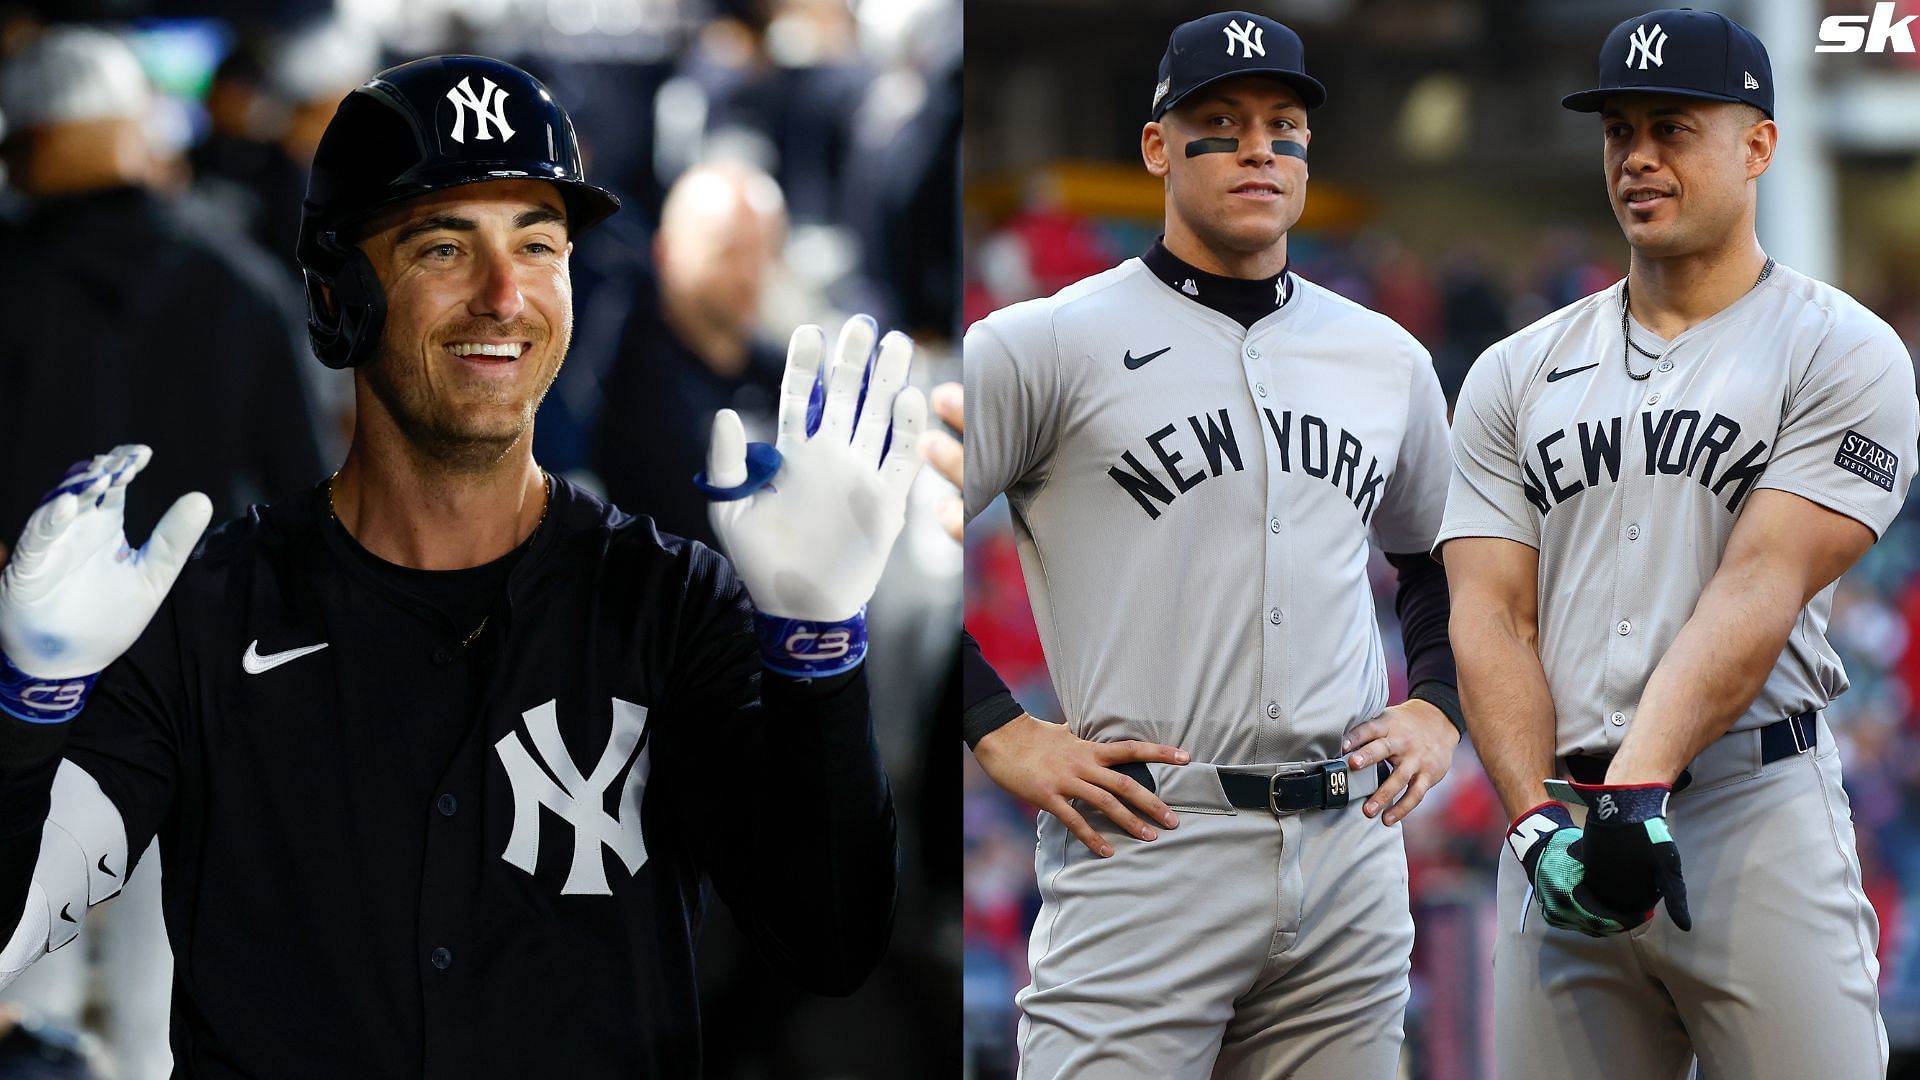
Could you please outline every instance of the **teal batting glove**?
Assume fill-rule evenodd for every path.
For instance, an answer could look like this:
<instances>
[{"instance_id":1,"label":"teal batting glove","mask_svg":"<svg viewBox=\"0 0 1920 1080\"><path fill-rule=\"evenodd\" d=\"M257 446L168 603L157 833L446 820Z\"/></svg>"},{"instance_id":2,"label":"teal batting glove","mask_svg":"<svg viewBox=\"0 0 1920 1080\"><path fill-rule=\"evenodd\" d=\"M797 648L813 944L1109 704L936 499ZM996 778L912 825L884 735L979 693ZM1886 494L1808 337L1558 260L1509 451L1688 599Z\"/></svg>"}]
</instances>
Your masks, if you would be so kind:
<instances>
[{"instance_id":1,"label":"teal batting glove","mask_svg":"<svg viewBox=\"0 0 1920 1080\"><path fill-rule=\"evenodd\" d=\"M1644 920L1624 919L1593 899L1584 885L1588 867L1583 861L1583 831L1575 826L1567 806L1552 800L1531 809L1515 820L1507 835L1507 843L1524 868L1535 895L1539 898L1543 917L1550 926L1598 937L1621 933Z\"/></svg>"}]
</instances>

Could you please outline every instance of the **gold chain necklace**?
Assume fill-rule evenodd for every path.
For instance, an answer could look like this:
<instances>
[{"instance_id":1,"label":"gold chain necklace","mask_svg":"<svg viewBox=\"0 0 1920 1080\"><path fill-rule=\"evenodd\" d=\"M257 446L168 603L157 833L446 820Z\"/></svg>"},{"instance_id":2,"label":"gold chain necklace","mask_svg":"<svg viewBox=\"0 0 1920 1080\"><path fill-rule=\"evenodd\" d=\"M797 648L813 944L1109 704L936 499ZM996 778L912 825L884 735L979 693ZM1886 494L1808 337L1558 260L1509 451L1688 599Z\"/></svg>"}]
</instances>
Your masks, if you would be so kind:
<instances>
[{"instance_id":1,"label":"gold chain necklace","mask_svg":"<svg viewBox=\"0 0 1920 1080\"><path fill-rule=\"evenodd\" d=\"M529 534L529 540L538 533L546 518L550 505L553 485L552 476L543 469L542 471L544 486L542 510L534 528ZM334 498L334 486L340 470L336 469L327 482L327 496L330 515L336 524L341 524ZM460 643L461 648L467 648L483 633L490 619L489 614L484 616L480 622Z\"/></svg>"}]
</instances>

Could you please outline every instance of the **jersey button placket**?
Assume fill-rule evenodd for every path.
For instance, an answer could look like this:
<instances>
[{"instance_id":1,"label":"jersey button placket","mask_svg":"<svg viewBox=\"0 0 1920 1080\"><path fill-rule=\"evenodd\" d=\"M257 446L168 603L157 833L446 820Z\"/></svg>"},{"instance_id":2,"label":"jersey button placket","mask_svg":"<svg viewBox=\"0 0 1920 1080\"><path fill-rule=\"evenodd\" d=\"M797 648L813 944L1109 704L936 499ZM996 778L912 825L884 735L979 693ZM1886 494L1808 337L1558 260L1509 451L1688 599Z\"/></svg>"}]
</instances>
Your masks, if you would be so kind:
<instances>
[{"instance_id":1,"label":"jersey button placket","mask_svg":"<svg viewBox=\"0 0 1920 1080\"><path fill-rule=\"evenodd\" d=\"M1262 712L1268 722L1279 722L1285 714L1283 703L1291 699L1287 684L1291 653L1285 615L1279 604L1282 586L1291 579L1292 536L1285 527L1280 511L1287 504L1281 486L1287 476L1281 469L1272 440L1261 439L1266 462L1266 526L1268 534L1264 541L1263 596L1267 606L1262 613L1260 667L1257 675ZM1278 392L1265 381L1274 360L1262 361L1263 348L1243 338L1241 349L1244 382L1254 395L1256 416L1263 410L1284 408L1284 403L1272 403ZM1257 732L1251 748L1257 759L1270 748L1279 746L1284 732Z\"/></svg>"}]
</instances>

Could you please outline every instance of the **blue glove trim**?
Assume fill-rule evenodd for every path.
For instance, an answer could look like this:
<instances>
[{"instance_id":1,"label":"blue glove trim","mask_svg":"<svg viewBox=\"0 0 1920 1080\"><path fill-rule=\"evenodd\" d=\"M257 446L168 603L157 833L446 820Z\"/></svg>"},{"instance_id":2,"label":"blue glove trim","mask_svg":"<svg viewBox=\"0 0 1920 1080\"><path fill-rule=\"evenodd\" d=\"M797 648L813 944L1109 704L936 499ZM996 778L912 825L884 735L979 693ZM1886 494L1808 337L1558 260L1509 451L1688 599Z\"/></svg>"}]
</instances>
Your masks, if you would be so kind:
<instances>
[{"instance_id":1,"label":"blue glove trim","mask_svg":"<svg viewBox=\"0 0 1920 1080\"><path fill-rule=\"evenodd\" d=\"M32 676L18 669L4 654L0 654L0 710L27 722L45 724L66 722L79 714L98 677L98 673L75 678L52 680Z\"/></svg>"},{"instance_id":2,"label":"blue glove trim","mask_svg":"<svg viewBox=\"0 0 1920 1080\"><path fill-rule=\"evenodd\" d=\"M733 501L744 498L768 485L781 466L783 459L779 451L771 444L755 442L746 447L747 478L743 483L729 488L718 487L708 482L705 469L694 475L692 483L714 501Z\"/></svg>"},{"instance_id":3,"label":"blue glove trim","mask_svg":"<svg viewBox=\"0 0 1920 1080\"><path fill-rule=\"evenodd\" d=\"M864 606L852 618L837 622L818 622L754 613L754 624L764 664L771 671L794 678L825 678L852 671L863 662L868 645Z\"/></svg>"}]
</instances>

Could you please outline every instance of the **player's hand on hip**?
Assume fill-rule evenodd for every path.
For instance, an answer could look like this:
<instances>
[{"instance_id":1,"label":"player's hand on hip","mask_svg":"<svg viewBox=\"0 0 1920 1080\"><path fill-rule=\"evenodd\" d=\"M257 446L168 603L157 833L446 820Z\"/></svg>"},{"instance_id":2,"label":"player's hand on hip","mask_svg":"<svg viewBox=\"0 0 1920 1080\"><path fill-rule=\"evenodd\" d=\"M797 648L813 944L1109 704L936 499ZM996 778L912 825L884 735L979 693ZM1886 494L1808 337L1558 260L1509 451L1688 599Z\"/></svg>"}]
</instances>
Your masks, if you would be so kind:
<instances>
[{"instance_id":1,"label":"player's hand on hip","mask_svg":"<svg viewBox=\"0 0 1920 1080\"><path fill-rule=\"evenodd\" d=\"M1460 735L1439 707L1420 699L1412 699L1384 710L1380 716L1351 728L1344 737L1342 749L1350 769L1371 768L1386 760L1393 770L1362 808L1367 817L1380 816L1383 824L1391 826L1406 818L1422 801L1426 793L1447 774Z\"/></svg>"},{"instance_id":2,"label":"player's hand on hip","mask_svg":"<svg viewBox=\"0 0 1920 1080\"><path fill-rule=\"evenodd\" d=\"M1141 741L1097 742L1077 738L1064 724L1047 723L1025 713L980 739L975 749L976 760L995 783L1015 796L1052 814L1094 854L1107 858L1114 853L1110 844L1071 804L1076 799L1100 811L1126 832L1146 842L1158 835L1134 810L1169 829L1177 826L1176 816L1152 791L1111 767L1130 762L1188 763L1189 754L1174 747Z\"/></svg>"},{"instance_id":3,"label":"player's hand on hip","mask_svg":"<svg viewBox=\"0 0 1920 1080\"><path fill-rule=\"evenodd\" d=\"M1666 811L1670 785L1651 783L1628 785L1574 785L1588 808L1583 856L1587 869L1585 884L1594 904L1630 915L1635 926L1652 919L1656 903L1662 900L1673 923L1685 932L1692 928L1679 854L1667 824Z\"/></svg>"},{"instance_id":4,"label":"player's hand on hip","mask_svg":"<svg viewBox=\"0 0 1920 1080\"><path fill-rule=\"evenodd\" d=\"M1568 808L1560 802L1544 802L1518 817L1507 832L1507 846L1520 861L1532 886L1532 894L1539 899L1544 920L1551 926L1597 938L1621 933L1646 920L1629 918L1596 902L1586 884L1587 866L1584 860L1585 834L1574 824Z\"/></svg>"},{"instance_id":5,"label":"player's hand on hip","mask_svg":"<svg viewBox=\"0 0 1920 1080\"><path fill-rule=\"evenodd\" d=\"M188 493L175 502L139 550L128 547L123 524L126 488L151 458L150 448L129 444L74 466L31 515L0 579L0 707L31 721L54 722L76 715L94 676L130 647L151 620L212 517L211 501L200 492Z\"/></svg>"},{"instance_id":6,"label":"player's hand on hip","mask_svg":"<svg viewBox=\"0 0 1920 1080\"><path fill-rule=\"evenodd\" d=\"M962 443L943 431L933 429L922 435L918 447L921 456L933 466L937 473L956 487L964 490L964 455ZM955 430L964 434L964 392L961 384L949 382L934 386L928 402L937 417ZM940 523L956 542L963 540L964 504L959 494L942 497L938 509Z\"/></svg>"}]
</instances>

